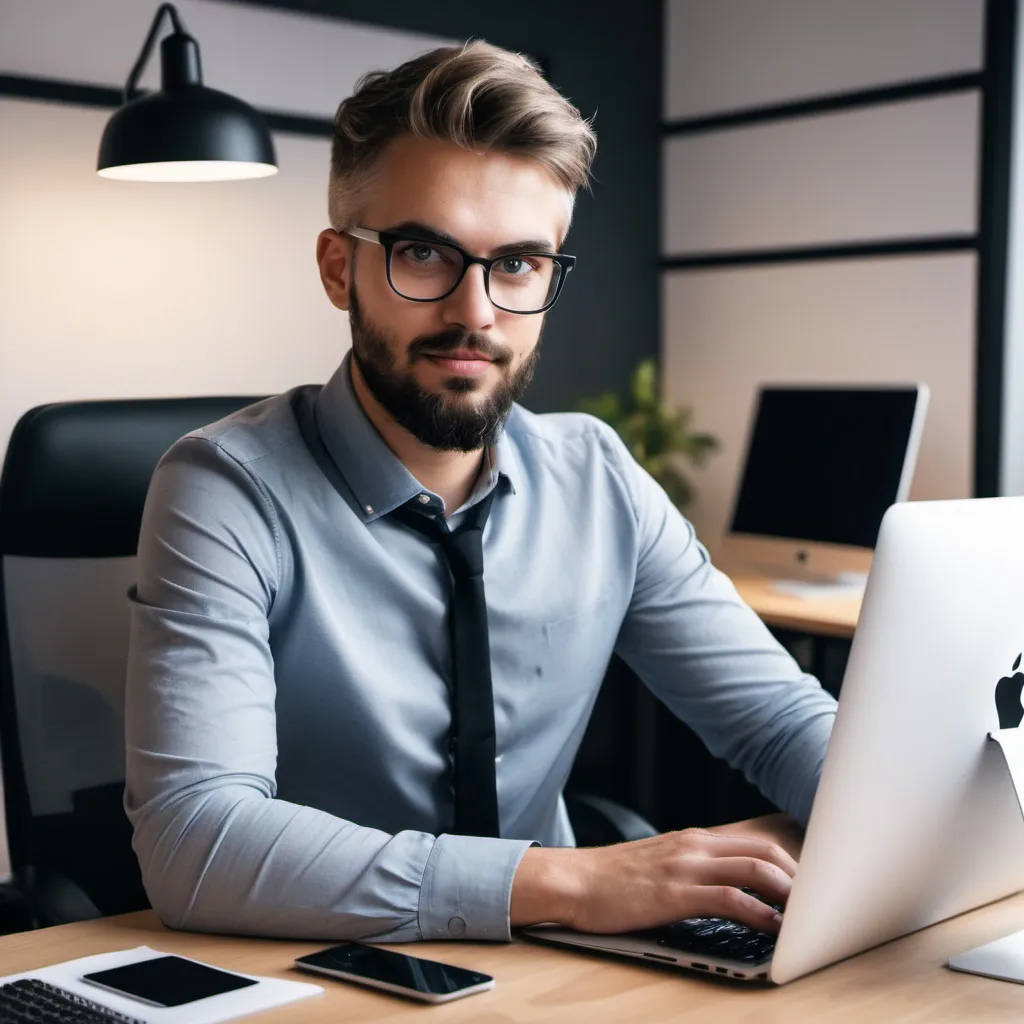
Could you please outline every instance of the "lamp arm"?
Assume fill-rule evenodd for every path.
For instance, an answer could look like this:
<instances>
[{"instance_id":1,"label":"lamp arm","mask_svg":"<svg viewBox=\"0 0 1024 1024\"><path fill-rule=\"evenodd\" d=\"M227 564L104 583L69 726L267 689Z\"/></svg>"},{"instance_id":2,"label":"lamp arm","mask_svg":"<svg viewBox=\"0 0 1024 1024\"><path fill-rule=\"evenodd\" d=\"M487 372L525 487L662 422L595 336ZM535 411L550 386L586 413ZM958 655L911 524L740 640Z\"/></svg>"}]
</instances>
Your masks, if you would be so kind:
<instances>
[{"instance_id":1,"label":"lamp arm","mask_svg":"<svg viewBox=\"0 0 1024 1024\"><path fill-rule=\"evenodd\" d=\"M162 3L157 11L138 58L131 70L124 89L124 103L130 102L138 93L138 81L151 55L163 17L167 15L171 22L173 30L177 33L187 33L183 22L177 10L172 3Z\"/></svg>"}]
</instances>

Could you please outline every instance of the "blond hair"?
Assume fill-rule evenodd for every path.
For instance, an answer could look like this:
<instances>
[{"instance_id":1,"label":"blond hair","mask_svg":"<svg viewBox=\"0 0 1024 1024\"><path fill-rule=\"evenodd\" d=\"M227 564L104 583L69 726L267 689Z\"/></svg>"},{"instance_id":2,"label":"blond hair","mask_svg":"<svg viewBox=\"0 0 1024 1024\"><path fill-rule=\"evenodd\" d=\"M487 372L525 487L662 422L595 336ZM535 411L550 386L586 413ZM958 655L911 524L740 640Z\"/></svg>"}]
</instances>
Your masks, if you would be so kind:
<instances>
[{"instance_id":1,"label":"blond hair","mask_svg":"<svg viewBox=\"0 0 1024 1024\"><path fill-rule=\"evenodd\" d=\"M360 78L354 94L341 102L334 119L328 206L331 224L337 231L353 227L372 182L377 160L391 140L403 133L453 143L469 150L493 149L529 157L544 165L568 193L570 213L576 192L587 186L597 141L589 121L544 79L536 64L526 57L478 40L462 46L439 48L411 60L390 71L375 71Z\"/></svg>"}]
</instances>

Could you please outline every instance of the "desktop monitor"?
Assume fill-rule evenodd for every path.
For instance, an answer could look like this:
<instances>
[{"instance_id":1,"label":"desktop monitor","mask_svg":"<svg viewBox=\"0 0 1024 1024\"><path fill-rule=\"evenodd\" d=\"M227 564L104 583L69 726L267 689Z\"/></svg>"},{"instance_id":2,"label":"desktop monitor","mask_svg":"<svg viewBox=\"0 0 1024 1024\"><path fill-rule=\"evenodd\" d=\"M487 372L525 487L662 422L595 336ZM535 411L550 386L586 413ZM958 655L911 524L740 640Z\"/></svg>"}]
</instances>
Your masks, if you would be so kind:
<instances>
[{"instance_id":1,"label":"desktop monitor","mask_svg":"<svg viewBox=\"0 0 1024 1024\"><path fill-rule=\"evenodd\" d=\"M759 392L730 527L723 548L722 562L734 568L812 584L863 586L884 512L893 504L907 499L929 396L926 384L883 386L764 386Z\"/></svg>"}]
</instances>

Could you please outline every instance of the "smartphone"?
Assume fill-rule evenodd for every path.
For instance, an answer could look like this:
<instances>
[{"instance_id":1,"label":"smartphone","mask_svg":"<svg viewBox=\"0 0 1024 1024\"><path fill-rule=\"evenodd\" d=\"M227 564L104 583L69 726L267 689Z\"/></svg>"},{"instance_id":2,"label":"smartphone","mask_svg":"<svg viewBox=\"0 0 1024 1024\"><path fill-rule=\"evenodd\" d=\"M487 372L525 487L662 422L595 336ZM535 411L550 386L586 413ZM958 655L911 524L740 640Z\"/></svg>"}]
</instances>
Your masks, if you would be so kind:
<instances>
[{"instance_id":1,"label":"smartphone","mask_svg":"<svg viewBox=\"0 0 1024 1024\"><path fill-rule=\"evenodd\" d=\"M298 958L294 963L301 969L350 981L430 1003L440 1003L492 989L495 979L487 974L431 960L423 959L373 946L353 942L340 945Z\"/></svg>"},{"instance_id":2,"label":"smartphone","mask_svg":"<svg viewBox=\"0 0 1024 1024\"><path fill-rule=\"evenodd\" d=\"M119 967L83 975L82 980L113 992L130 997L155 1006L172 1007L187 1004L198 1000L255 985L255 980L177 956L167 955L145 960Z\"/></svg>"}]
</instances>

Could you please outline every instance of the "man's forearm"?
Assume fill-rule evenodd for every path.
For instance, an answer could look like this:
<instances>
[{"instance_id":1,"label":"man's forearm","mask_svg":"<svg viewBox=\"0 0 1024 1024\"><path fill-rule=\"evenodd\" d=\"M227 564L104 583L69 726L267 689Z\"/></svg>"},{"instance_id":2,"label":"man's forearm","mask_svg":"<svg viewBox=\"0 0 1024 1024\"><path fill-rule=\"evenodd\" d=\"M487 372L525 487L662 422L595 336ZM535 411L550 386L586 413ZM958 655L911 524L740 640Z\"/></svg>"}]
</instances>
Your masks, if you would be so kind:
<instances>
[{"instance_id":1,"label":"man's forearm","mask_svg":"<svg viewBox=\"0 0 1024 1024\"><path fill-rule=\"evenodd\" d=\"M404 941L449 938L505 940L508 936L508 902L512 876L527 843L406 831L392 835L355 824L314 809L266 797L250 785L232 784L211 786L151 806L129 809L136 828L135 844L148 894L161 919L171 927L275 937Z\"/></svg>"}]
</instances>

